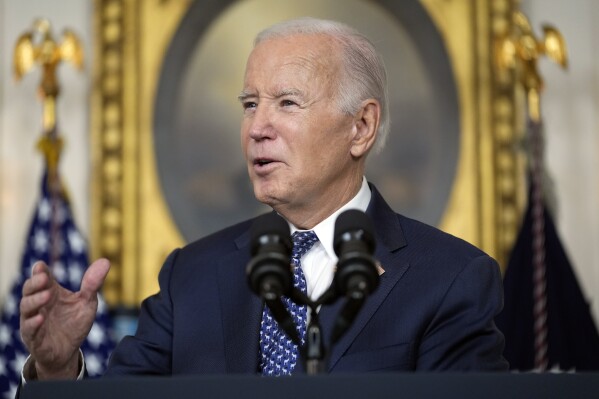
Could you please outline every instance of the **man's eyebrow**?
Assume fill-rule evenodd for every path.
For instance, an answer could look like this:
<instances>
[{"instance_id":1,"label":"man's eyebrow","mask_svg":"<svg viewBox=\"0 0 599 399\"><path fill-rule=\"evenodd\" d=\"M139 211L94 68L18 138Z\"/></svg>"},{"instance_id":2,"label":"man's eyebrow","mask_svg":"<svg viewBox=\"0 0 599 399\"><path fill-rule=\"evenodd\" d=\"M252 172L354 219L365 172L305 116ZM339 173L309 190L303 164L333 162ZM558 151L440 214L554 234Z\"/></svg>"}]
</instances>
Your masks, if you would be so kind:
<instances>
[{"instance_id":1,"label":"man's eyebrow","mask_svg":"<svg viewBox=\"0 0 599 399\"><path fill-rule=\"evenodd\" d=\"M274 93L274 98L280 98L286 96L303 96L303 92L301 90L294 88L285 88L287 89L282 89ZM237 97L240 102L248 100L250 98L254 98L258 96L255 93L243 90Z\"/></svg>"},{"instance_id":2,"label":"man's eyebrow","mask_svg":"<svg viewBox=\"0 0 599 399\"><path fill-rule=\"evenodd\" d=\"M279 91L275 94L275 97L278 98L285 96L301 96L304 94L301 90L293 88L289 88L287 89L283 89Z\"/></svg>"},{"instance_id":3,"label":"man's eyebrow","mask_svg":"<svg viewBox=\"0 0 599 399\"><path fill-rule=\"evenodd\" d=\"M242 102L246 100L251 97L256 97L256 95L247 91L243 90L237 97L240 102Z\"/></svg>"}]
</instances>

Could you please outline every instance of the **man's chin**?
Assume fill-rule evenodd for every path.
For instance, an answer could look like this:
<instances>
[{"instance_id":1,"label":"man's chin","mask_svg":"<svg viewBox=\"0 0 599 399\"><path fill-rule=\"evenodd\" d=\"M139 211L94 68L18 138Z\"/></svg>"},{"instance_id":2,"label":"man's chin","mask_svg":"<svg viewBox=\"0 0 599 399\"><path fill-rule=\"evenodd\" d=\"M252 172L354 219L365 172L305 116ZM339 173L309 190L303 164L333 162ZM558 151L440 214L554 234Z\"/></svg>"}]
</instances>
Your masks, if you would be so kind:
<instances>
[{"instance_id":1,"label":"man's chin","mask_svg":"<svg viewBox=\"0 0 599 399\"><path fill-rule=\"evenodd\" d=\"M256 196L256 199L263 204L273 208L276 208L277 205L281 203L274 198L269 196Z\"/></svg>"},{"instance_id":2,"label":"man's chin","mask_svg":"<svg viewBox=\"0 0 599 399\"><path fill-rule=\"evenodd\" d=\"M258 201L275 209L276 207L282 203L281 196L277 194L277 191L271 189L269 190L265 188L259 188L254 185L254 193L255 197Z\"/></svg>"}]
</instances>

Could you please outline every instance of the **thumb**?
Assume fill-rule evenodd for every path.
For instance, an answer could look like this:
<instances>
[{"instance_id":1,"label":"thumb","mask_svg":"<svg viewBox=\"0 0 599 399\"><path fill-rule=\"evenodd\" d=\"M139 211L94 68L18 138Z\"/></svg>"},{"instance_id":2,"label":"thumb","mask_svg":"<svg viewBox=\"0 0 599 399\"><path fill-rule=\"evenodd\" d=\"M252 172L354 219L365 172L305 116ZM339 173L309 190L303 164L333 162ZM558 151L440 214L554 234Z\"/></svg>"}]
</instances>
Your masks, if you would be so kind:
<instances>
[{"instance_id":1,"label":"thumb","mask_svg":"<svg viewBox=\"0 0 599 399\"><path fill-rule=\"evenodd\" d=\"M87 299L95 298L105 279L110 268L110 262L106 259L102 258L95 261L89 266L82 279L80 294Z\"/></svg>"}]
</instances>

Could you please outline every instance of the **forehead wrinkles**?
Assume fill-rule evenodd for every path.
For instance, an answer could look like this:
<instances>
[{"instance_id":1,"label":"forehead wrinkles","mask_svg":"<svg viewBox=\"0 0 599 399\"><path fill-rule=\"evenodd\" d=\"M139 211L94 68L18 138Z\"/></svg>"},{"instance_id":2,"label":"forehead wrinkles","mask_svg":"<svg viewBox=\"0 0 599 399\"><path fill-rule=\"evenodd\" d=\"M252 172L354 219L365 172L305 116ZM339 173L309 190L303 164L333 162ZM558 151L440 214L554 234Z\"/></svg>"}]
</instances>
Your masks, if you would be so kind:
<instances>
[{"instance_id":1,"label":"forehead wrinkles","mask_svg":"<svg viewBox=\"0 0 599 399\"><path fill-rule=\"evenodd\" d=\"M303 77L308 82L314 79L317 80L322 77L323 73L326 69L325 65L313 54L309 54L305 55L296 55L285 60L281 65L283 70L286 69L291 72L291 78L294 79Z\"/></svg>"},{"instance_id":2,"label":"forehead wrinkles","mask_svg":"<svg viewBox=\"0 0 599 399\"><path fill-rule=\"evenodd\" d=\"M326 91L328 96L332 97L336 94L333 89L337 84L339 77L339 64L331 51L327 51L320 46L318 49L308 49L302 53L291 55L281 66L288 68L294 72L292 78L295 79L302 76L306 83L316 87L317 91ZM292 84L295 82L288 82Z\"/></svg>"},{"instance_id":3,"label":"forehead wrinkles","mask_svg":"<svg viewBox=\"0 0 599 399\"><path fill-rule=\"evenodd\" d=\"M300 55L299 58L305 62L311 63L312 69L317 73L331 79L336 77L341 64L340 59L340 53L338 45L332 38L322 35L312 35L317 37L317 40L312 39L313 44L312 47L308 48L305 55Z\"/></svg>"}]
</instances>

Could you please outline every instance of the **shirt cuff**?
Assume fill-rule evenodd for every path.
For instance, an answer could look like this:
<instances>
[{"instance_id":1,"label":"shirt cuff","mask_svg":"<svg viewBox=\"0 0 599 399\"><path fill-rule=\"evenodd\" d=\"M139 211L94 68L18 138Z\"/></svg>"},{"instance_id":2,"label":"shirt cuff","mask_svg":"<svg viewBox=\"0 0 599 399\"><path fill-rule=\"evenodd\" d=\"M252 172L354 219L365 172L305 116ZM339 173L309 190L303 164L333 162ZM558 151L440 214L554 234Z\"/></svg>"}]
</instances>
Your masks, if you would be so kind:
<instances>
[{"instance_id":1,"label":"shirt cuff","mask_svg":"<svg viewBox=\"0 0 599 399\"><path fill-rule=\"evenodd\" d=\"M31 358L31 354L27 358L25 363L21 371L21 382L23 386L29 381L37 381L37 374L35 368L35 361ZM77 380L82 380L84 376L85 364L85 360L81 349L79 349L79 363L80 367L78 375Z\"/></svg>"}]
</instances>

